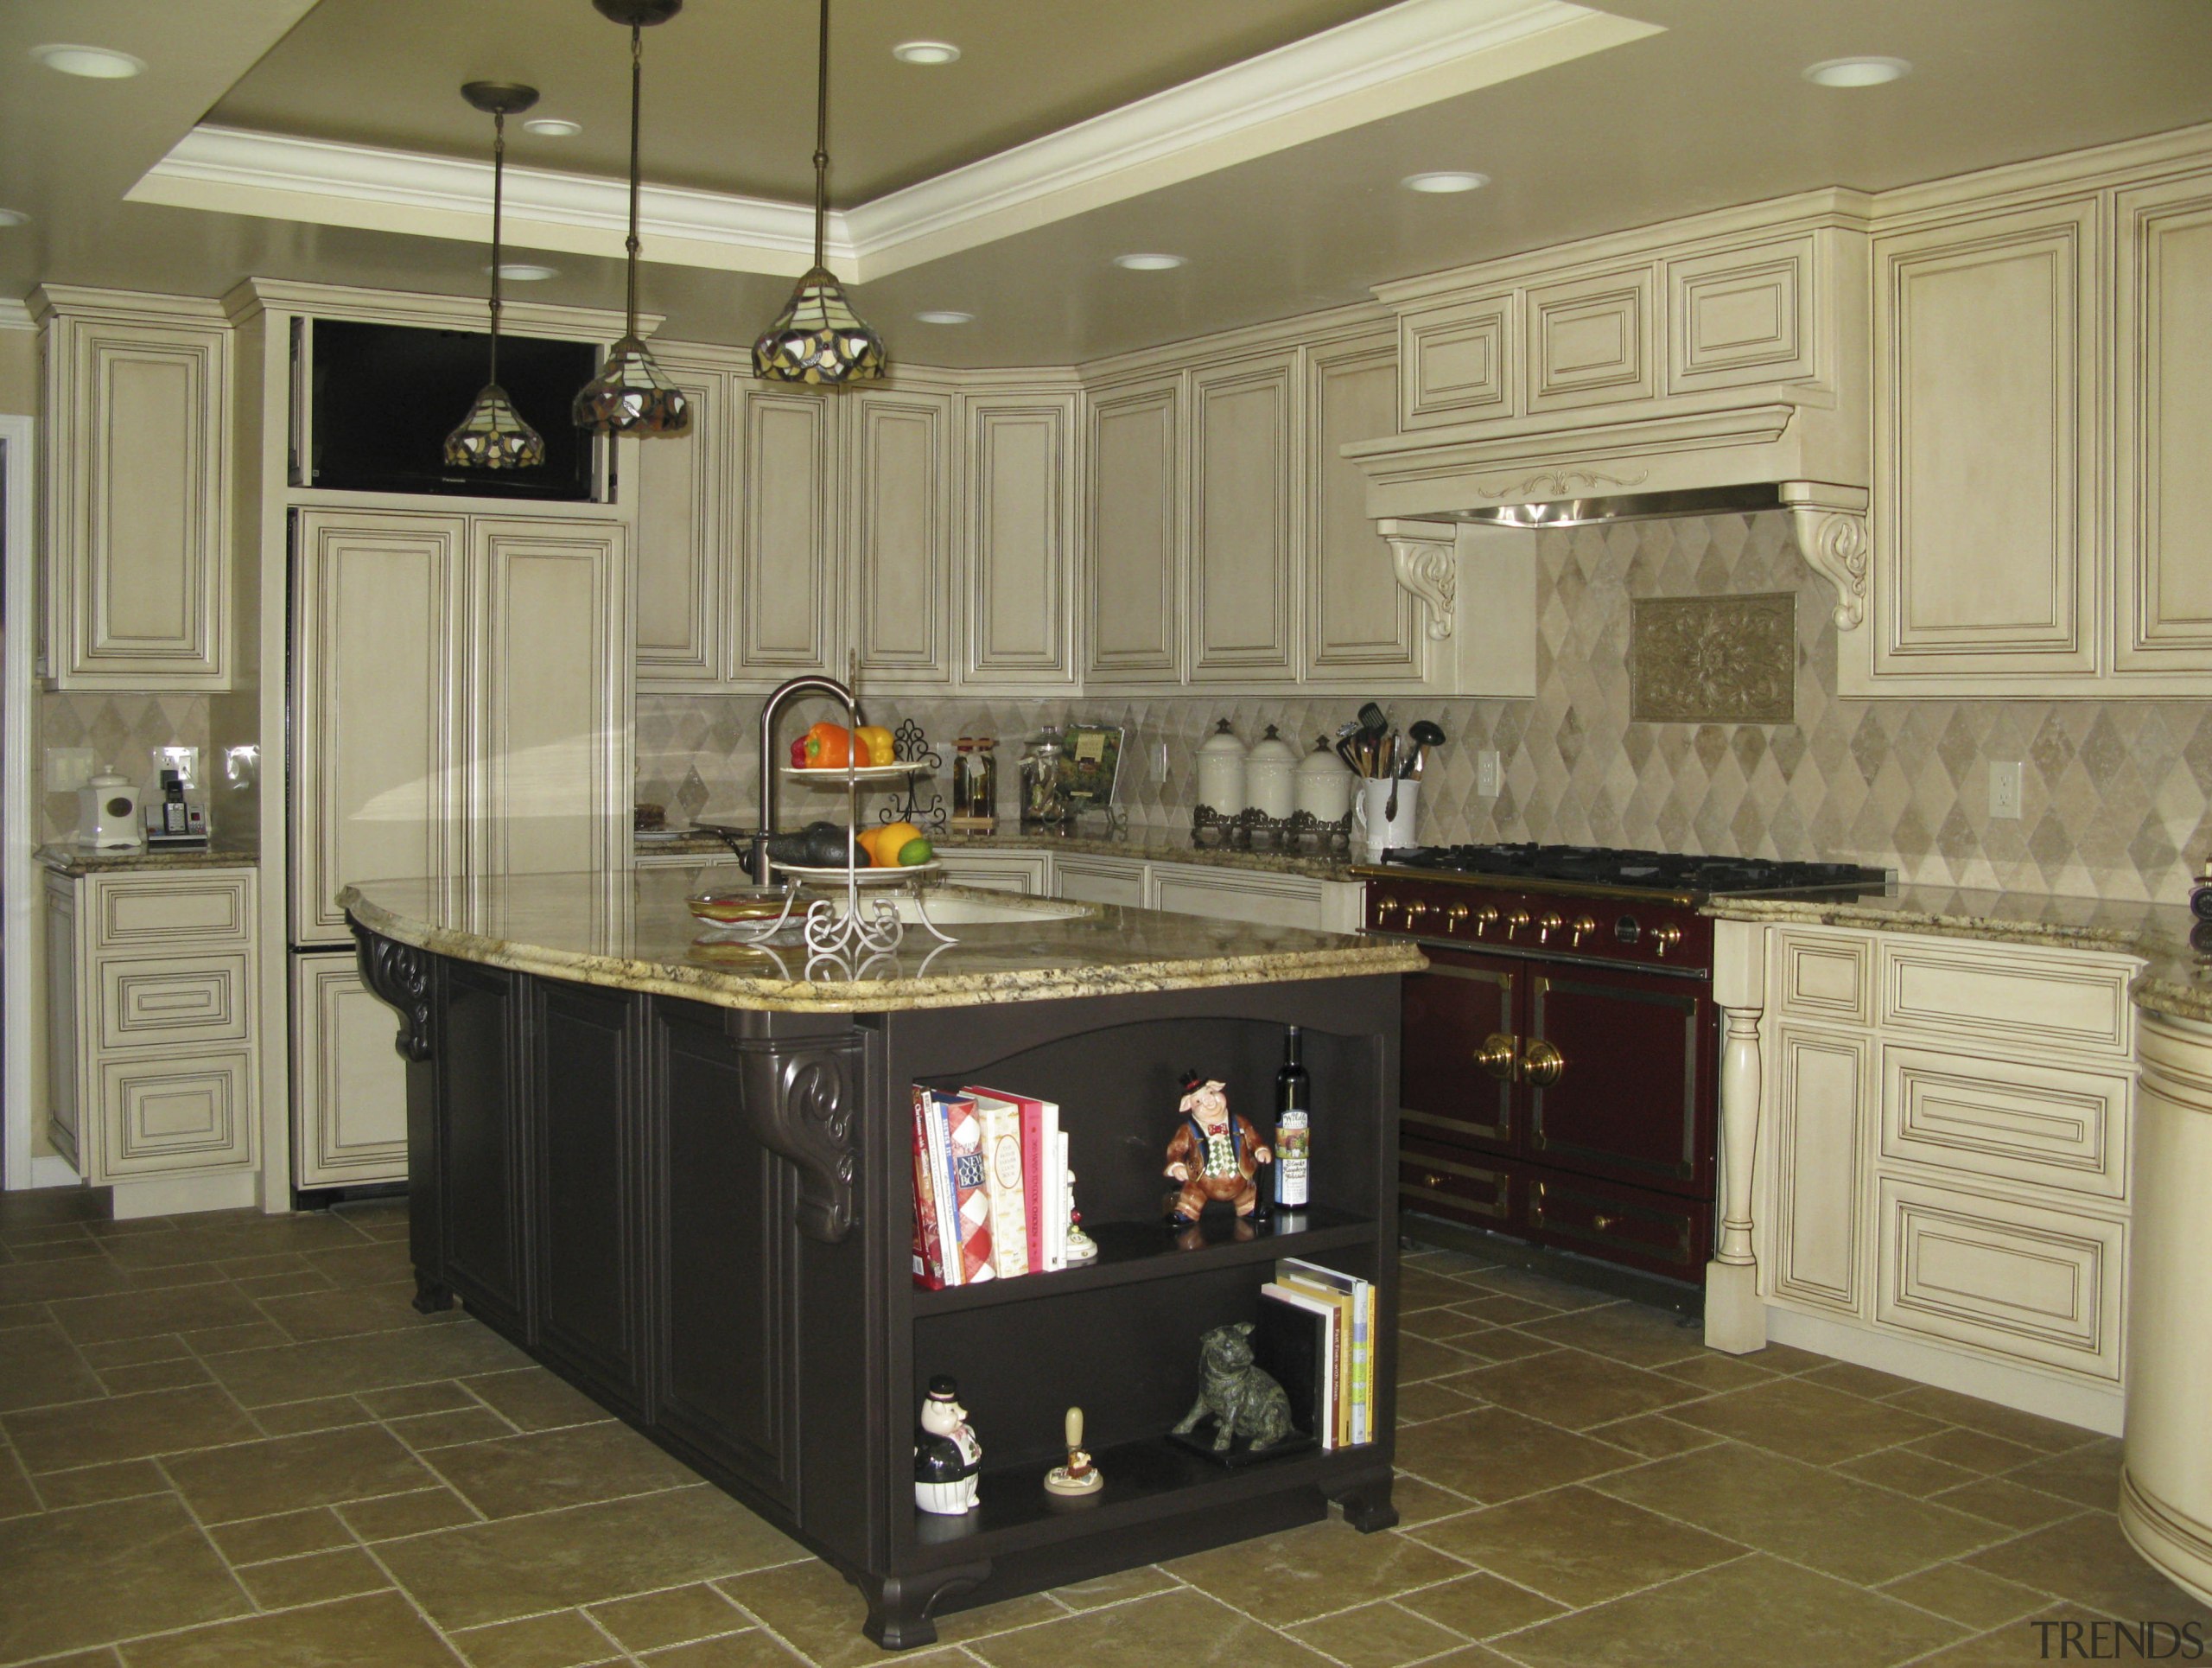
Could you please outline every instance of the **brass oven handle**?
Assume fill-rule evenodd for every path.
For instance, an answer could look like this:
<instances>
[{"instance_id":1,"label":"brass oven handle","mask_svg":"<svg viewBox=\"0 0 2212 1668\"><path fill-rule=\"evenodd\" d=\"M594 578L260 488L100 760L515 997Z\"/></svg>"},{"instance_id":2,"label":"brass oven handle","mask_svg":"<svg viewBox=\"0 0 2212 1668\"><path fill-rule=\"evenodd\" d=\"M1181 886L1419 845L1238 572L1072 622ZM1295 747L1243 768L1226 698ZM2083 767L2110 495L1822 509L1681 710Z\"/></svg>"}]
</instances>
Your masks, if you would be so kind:
<instances>
[{"instance_id":1,"label":"brass oven handle","mask_svg":"<svg viewBox=\"0 0 2212 1668\"><path fill-rule=\"evenodd\" d=\"M1565 1063L1563 1055L1554 1045L1542 1039L1531 1039L1523 1047L1521 1061L1522 1073L1526 1081L1539 1088L1548 1088L1559 1081L1563 1073Z\"/></svg>"},{"instance_id":2,"label":"brass oven handle","mask_svg":"<svg viewBox=\"0 0 2212 1668\"><path fill-rule=\"evenodd\" d=\"M1579 948L1582 939L1586 935L1593 934L1598 931L1598 922L1592 917L1586 914L1577 919L1571 926L1571 946Z\"/></svg>"},{"instance_id":3,"label":"brass oven handle","mask_svg":"<svg viewBox=\"0 0 2212 1668\"><path fill-rule=\"evenodd\" d=\"M1622 1219L1619 1216L1599 1213L1593 1215L1592 1223L1595 1229L1600 1233L1609 1232L1619 1225Z\"/></svg>"},{"instance_id":4,"label":"brass oven handle","mask_svg":"<svg viewBox=\"0 0 2212 1668\"><path fill-rule=\"evenodd\" d=\"M1518 931L1530 925L1531 918L1526 911L1517 910L1506 918L1506 937L1508 940L1513 939Z\"/></svg>"},{"instance_id":5,"label":"brass oven handle","mask_svg":"<svg viewBox=\"0 0 2212 1668\"><path fill-rule=\"evenodd\" d=\"M1538 923L1538 944L1548 944L1551 934L1562 929L1565 925L1563 918L1556 913L1547 913Z\"/></svg>"},{"instance_id":6,"label":"brass oven handle","mask_svg":"<svg viewBox=\"0 0 2212 1668\"><path fill-rule=\"evenodd\" d=\"M1488 929L1497 925L1500 918L1500 913L1496 907L1485 905L1478 909L1474 917L1476 924L1476 935L1478 939L1485 936Z\"/></svg>"},{"instance_id":7,"label":"brass oven handle","mask_svg":"<svg viewBox=\"0 0 2212 1668\"><path fill-rule=\"evenodd\" d=\"M1518 1065L1515 1038L1509 1034L1492 1032L1474 1052L1475 1061L1483 1071L1500 1083L1510 1083L1514 1080Z\"/></svg>"},{"instance_id":8,"label":"brass oven handle","mask_svg":"<svg viewBox=\"0 0 2212 1668\"><path fill-rule=\"evenodd\" d=\"M1656 957L1663 958L1669 949L1681 942L1683 935L1680 927L1670 923L1658 927L1653 933Z\"/></svg>"}]
</instances>

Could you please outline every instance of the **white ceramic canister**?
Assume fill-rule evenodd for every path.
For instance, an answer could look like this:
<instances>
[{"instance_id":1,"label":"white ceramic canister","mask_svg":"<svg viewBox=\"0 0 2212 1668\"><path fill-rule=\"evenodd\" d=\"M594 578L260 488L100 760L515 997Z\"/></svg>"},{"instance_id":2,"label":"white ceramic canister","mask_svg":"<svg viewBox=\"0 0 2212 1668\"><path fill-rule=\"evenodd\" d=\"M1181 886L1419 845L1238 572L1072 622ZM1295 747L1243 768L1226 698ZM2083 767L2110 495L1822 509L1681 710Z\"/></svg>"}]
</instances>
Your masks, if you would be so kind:
<instances>
[{"instance_id":1,"label":"white ceramic canister","mask_svg":"<svg viewBox=\"0 0 2212 1668\"><path fill-rule=\"evenodd\" d=\"M145 834L141 816L141 792L137 785L116 771L111 764L103 772L92 777L79 791L79 844L94 848L117 850L143 848Z\"/></svg>"},{"instance_id":2,"label":"white ceramic canister","mask_svg":"<svg viewBox=\"0 0 2212 1668\"><path fill-rule=\"evenodd\" d=\"M1295 790L1295 809L1308 812L1320 823L1330 824L1341 820L1351 808L1356 778L1325 736L1317 740L1315 751L1306 755L1298 767Z\"/></svg>"},{"instance_id":3,"label":"white ceramic canister","mask_svg":"<svg viewBox=\"0 0 2212 1668\"><path fill-rule=\"evenodd\" d=\"M1245 780L1247 802L1268 818L1287 820L1294 810L1299 760L1292 746L1279 736L1275 725L1267 726L1262 738L1252 746L1246 761Z\"/></svg>"},{"instance_id":4,"label":"white ceramic canister","mask_svg":"<svg viewBox=\"0 0 2212 1668\"><path fill-rule=\"evenodd\" d=\"M1198 749L1198 802L1224 816L1236 816L1248 805L1246 785L1246 749L1231 732L1228 718L1219 720L1217 731Z\"/></svg>"}]
</instances>

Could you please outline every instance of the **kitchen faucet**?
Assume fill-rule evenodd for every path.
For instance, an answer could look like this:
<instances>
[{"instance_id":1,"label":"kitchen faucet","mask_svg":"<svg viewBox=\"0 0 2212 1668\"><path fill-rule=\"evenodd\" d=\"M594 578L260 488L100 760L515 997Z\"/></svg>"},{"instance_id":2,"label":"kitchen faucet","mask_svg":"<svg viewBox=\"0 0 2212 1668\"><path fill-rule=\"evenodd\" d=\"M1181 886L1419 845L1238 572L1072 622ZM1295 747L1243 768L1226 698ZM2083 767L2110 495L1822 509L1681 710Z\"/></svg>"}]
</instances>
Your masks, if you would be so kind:
<instances>
[{"instance_id":1,"label":"kitchen faucet","mask_svg":"<svg viewBox=\"0 0 2212 1668\"><path fill-rule=\"evenodd\" d=\"M756 883L765 887L772 883L766 844L778 827L779 777L774 748L775 723L784 707L793 698L808 694L824 695L842 703L853 727L864 723L864 716L849 684L823 674L805 674L785 681L769 694L764 704L759 730L760 825L754 832L748 863Z\"/></svg>"}]
</instances>

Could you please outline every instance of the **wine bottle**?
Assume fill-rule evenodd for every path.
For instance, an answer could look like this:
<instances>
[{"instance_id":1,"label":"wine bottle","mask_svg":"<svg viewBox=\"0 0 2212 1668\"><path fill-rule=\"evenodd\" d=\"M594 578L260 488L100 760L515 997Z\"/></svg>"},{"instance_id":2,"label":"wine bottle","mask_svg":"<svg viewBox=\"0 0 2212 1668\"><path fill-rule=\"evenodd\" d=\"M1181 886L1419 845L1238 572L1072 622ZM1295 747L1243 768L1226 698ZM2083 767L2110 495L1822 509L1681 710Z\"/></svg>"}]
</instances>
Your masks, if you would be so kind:
<instances>
[{"instance_id":1,"label":"wine bottle","mask_svg":"<svg viewBox=\"0 0 2212 1668\"><path fill-rule=\"evenodd\" d=\"M1300 1028L1293 1025L1286 1029L1284 1061L1275 1077L1275 1203L1281 1208L1304 1208L1309 1202L1309 1158L1311 1090L1310 1075L1300 1061Z\"/></svg>"}]
</instances>

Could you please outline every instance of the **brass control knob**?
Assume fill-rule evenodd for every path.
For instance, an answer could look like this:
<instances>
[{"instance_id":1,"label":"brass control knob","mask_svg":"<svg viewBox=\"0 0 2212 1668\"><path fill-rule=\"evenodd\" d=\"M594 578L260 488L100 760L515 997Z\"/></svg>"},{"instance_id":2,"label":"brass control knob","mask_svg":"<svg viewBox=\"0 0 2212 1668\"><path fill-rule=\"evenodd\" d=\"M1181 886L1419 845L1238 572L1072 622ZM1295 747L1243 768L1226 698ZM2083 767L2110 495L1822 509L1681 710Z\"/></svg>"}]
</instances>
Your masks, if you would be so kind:
<instances>
[{"instance_id":1,"label":"brass control knob","mask_svg":"<svg viewBox=\"0 0 2212 1668\"><path fill-rule=\"evenodd\" d=\"M1375 913L1378 924L1387 923L1389 917L1401 907L1399 901L1394 895L1382 894L1375 902Z\"/></svg>"},{"instance_id":2,"label":"brass control knob","mask_svg":"<svg viewBox=\"0 0 2212 1668\"><path fill-rule=\"evenodd\" d=\"M1415 901L1404 905L1404 912L1408 926L1413 926L1428 914L1431 907L1426 902Z\"/></svg>"},{"instance_id":3,"label":"brass control knob","mask_svg":"<svg viewBox=\"0 0 2212 1668\"><path fill-rule=\"evenodd\" d=\"M1488 930L1497 924L1500 918L1500 912L1496 907L1486 905L1479 908L1475 914L1476 935L1478 939L1485 936Z\"/></svg>"},{"instance_id":4,"label":"brass control knob","mask_svg":"<svg viewBox=\"0 0 2212 1668\"><path fill-rule=\"evenodd\" d=\"M1540 944L1548 944L1552 933L1562 929L1565 925L1563 918L1556 913L1547 913L1538 923L1538 940Z\"/></svg>"},{"instance_id":5,"label":"brass control knob","mask_svg":"<svg viewBox=\"0 0 2212 1668\"><path fill-rule=\"evenodd\" d=\"M1671 923L1656 927L1651 935L1654 941L1656 956L1663 959L1669 949L1681 942L1683 935L1681 928Z\"/></svg>"},{"instance_id":6,"label":"brass control knob","mask_svg":"<svg viewBox=\"0 0 2212 1668\"><path fill-rule=\"evenodd\" d=\"M1584 936L1595 933L1599 929L1599 923L1591 916L1586 914L1578 918L1571 926L1571 947L1579 947Z\"/></svg>"},{"instance_id":7,"label":"brass control knob","mask_svg":"<svg viewBox=\"0 0 2212 1668\"><path fill-rule=\"evenodd\" d=\"M1454 932L1470 917L1470 909L1464 902L1453 902L1444 910L1444 918L1446 932Z\"/></svg>"},{"instance_id":8,"label":"brass control knob","mask_svg":"<svg viewBox=\"0 0 2212 1668\"><path fill-rule=\"evenodd\" d=\"M1518 931L1530 925L1531 917L1525 910L1516 910L1507 917L1505 936L1510 940L1515 937Z\"/></svg>"}]
</instances>

